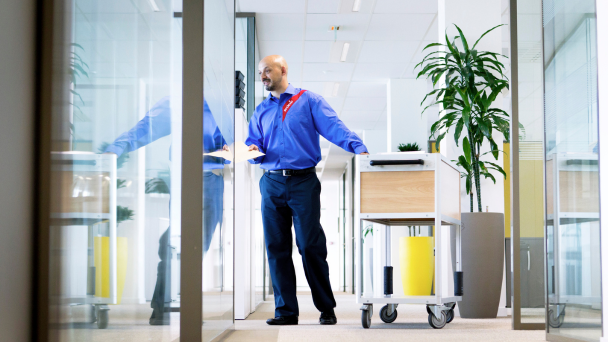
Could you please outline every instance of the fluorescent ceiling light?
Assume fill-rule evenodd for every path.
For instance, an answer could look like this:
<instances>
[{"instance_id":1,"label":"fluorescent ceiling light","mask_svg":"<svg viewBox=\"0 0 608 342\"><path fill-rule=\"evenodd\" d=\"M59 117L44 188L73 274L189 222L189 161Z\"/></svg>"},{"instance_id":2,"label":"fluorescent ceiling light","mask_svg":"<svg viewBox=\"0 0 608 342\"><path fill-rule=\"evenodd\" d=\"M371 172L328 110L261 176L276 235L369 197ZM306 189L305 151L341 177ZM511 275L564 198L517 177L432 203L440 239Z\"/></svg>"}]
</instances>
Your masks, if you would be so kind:
<instances>
[{"instance_id":1,"label":"fluorescent ceiling light","mask_svg":"<svg viewBox=\"0 0 608 342\"><path fill-rule=\"evenodd\" d=\"M354 3L352 11L354 12L358 12L360 10L361 0L355 0Z\"/></svg>"},{"instance_id":2,"label":"fluorescent ceiling light","mask_svg":"<svg viewBox=\"0 0 608 342\"><path fill-rule=\"evenodd\" d=\"M149 0L150 6L151 6L153 11L155 12L159 12L160 10L155 0Z\"/></svg>"},{"instance_id":3,"label":"fluorescent ceiling light","mask_svg":"<svg viewBox=\"0 0 608 342\"><path fill-rule=\"evenodd\" d=\"M340 84L338 83L334 83L333 91L332 92L332 96L334 97L338 96L338 92Z\"/></svg>"},{"instance_id":4,"label":"fluorescent ceiling light","mask_svg":"<svg viewBox=\"0 0 608 342\"><path fill-rule=\"evenodd\" d=\"M344 43L342 52L340 60L341 62L345 62L347 57L348 52L350 44L348 43Z\"/></svg>"}]
</instances>

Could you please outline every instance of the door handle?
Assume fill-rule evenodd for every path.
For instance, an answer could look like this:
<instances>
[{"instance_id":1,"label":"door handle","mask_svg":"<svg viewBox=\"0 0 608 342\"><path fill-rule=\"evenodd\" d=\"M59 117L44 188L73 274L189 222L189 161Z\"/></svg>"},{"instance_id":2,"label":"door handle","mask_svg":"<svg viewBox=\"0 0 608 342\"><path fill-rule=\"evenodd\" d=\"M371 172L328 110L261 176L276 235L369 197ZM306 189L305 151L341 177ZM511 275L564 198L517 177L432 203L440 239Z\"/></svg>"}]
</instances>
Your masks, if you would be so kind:
<instances>
[{"instance_id":1,"label":"door handle","mask_svg":"<svg viewBox=\"0 0 608 342\"><path fill-rule=\"evenodd\" d=\"M527 258L528 262L528 271L530 271L531 262L530 259L530 252L528 249L527 253L528 259Z\"/></svg>"}]
</instances>

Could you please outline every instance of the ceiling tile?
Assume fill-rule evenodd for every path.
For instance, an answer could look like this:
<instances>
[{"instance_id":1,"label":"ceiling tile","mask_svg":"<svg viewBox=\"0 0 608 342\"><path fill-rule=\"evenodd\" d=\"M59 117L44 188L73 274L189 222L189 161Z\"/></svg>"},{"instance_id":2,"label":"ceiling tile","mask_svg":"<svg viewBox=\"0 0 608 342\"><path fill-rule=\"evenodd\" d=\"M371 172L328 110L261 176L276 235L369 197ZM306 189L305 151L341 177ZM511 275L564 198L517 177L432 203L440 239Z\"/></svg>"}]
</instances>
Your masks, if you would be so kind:
<instances>
[{"instance_id":1,"label":"ceiling tile","mask_svg":"<svg viewBox=\"0 0 608 342\"><path fill-rule=\"evenodd\" d=\"M386 81L392 78L400 78L407 64L383 63L358 63L354 71L352 81Z\"/></svg>"},{"instance_id":2,"label":"ceiling tile","mask_svg":"<svg viewBox=\"0 0 608 342\"><path fill-rule=\"evenodd\" d=\"M424 40L429 40L435 42L439 41L443 41L443 39L440 39L439 34L438 24L437 20L437 16L435 16L432 21L428 28L428 30L425 36Z\"/></svg>"},{"instance_id":3,"label":"ceiling tile","mask_svg":"<svg viewBox=\"0 0 608 342\"><path fill-rule=\"evenodd\" d=\"M418 50L413 56L411 62L415 65L420 62L421 62L424 57L430 53L434 51L437 51L437 47L432 47L425 50L424 49L427 45L433 43L437 42L438 41L427 40L429 41L424 41L419 45Z\"/></svg>"},{"instance_id":4,"label":"ceiling tile","mask_svg":"<svg viewBox=\"0 0 608 342\"><path fill-rule=\"evenodd\" d=\"M419 41L402 41L398 42L378 41L364 41L358 60L359 63L373 63L377 62L400 63L409 62L416 51L420 43Z\"/></svg>"},{"instance_id":5,"label":"ceiling tile","mask_svg":"<svg viewBox=\"0 0 608 342\"><path fill-rule=\"evenodd\" d=\"M339 116L341 112L342 111L344 102L344 98L341 98L335 97L333 98L325 98L325 99L335 112L337 112Z\"/></svg>"},{"instance_id":6,"label":"ceiling tile","mask_svg":"<svg viewBox=\"0 0 608 342\"><path fill-rule=\"evenodd\" d=\"M306 89L307 90L323 96L325 91L325 89L326 85L330 82L302 82L302 89Z\"/></svg>"},{"instance_id":7,"label":"ceiling tile","mask_svg":"<svg viewBox=\"0 0 608 342\"><path fill-rule=\"evenodd\" d=\"M351 97L347 97L344 106L343 110L356 111L381 111L385 109L387 104L387 97L373 97L369 98Z\"/></svg>"},{"instance_id":8,"label":"ceiling tile","mask_svg":"<svg viewBox=\"0 0 608 342\"><path fill-rule=\"evenodd\" d=\"M339 8L338 13L344 14L363 13L371 13L374 1L375 0L360 0L359 11L355 12L353 10L355 2L355 0L342 0Z\"/></svg>"},{"instance_id":9,"label":"ceiling tile","mask_svg":"<svg viewBox=\"0 0 608 342\"><path fill-rule=\"evenodd\" d=\"M370 14L309 14L306 18L306 40L332 40L330 41L339 40L363 40L369 19ZM337 35L330 31L329 32L329 27L339 25L341 29L337 31Z\"/></svg>"},{"instance_id":10,"label":"ceiling tile","mask_svg":"<svg viewBox=\"0 0 608 342\"><path fill-rule=\"evenodd\" d=\"M376 5L374 9L374 13L414 13L418 14L423 13L438 13L438 1L405 0L377 0Z\"/></svg>"},{"instance_id":11,"label":"ceiling tile","mask_svg":"<svg viewBox=\"0 0 608 342\"><path fill-rule=\"evenodd\" d=\"M292 64L297 63L299 64L302 63L302 53L303 45L301 41L266 41L260 40L259 43L260 50L260 55L262 58L266 56L275 54L280 55L284 57L289 66L291 71Z\"/></svg>"},{"instance_id":12,"label":"ceiling tile","mask_svg":"<svg viewBox=\"0 0 608 342\"><path fill-rule=\"evenodd\" d=\"M259 40L284 40L301 41L303 37L305 18L305 14L278 14L258 13L256 16L256 25L258 37Z\"/></svg>"},{"instance_id":13,"label":"ceiling tile","mask_svg":"<svg viewBox=\"0 0 608 342\"><path fill-rule=\"evenodd\" d=\"M325 63L329 62L331 49L332 49L333 42L329 41L305 41L304 52L304 62L321 63Z\"/></svg>"},{"instance_id":14,"label":"ceiling tile","mask_svg":"<svg viewBox=\"0 0 608 342\"><path fill-rule=\"evenodd\" d=\"M350 97L382 97L386 98L387 94L387 82L351 82L347 96Z\"/></svg>"},{"instance_id":15,"label":"ceiling tile","mask_svg":"<svg viewBox=\"0 0 608 342\"><path fill-rule=\"evenodd\" d=\"M262 1L258 0L237 0L237 9L241 12L270 13L305 13L305 0L266 0Z\"/></svg>"},{"instance_id":16,"label":"ceiling tile","mask_svg":"<svg viewBox=\"0 0 608 342\"><path fill-rule=\"evenodd\" d=\"M350 81L351 75L355 65L350 63L304 63L303 72L303 81L328 81L339 82Z\"/></svg>"},{"instance_id":17,"label":"ceiling tile","mask_svg":"<svg viewBox=\"0 0 608 342\"><path fill-rule=\"evenodd\" d=\"M417 69L415 67L417 63L411 63L404 69L403 74L402 73L401 78L407 78L409 79L416 78L418 74L422 69L419 65ZM425 76L421 76L421 78L425 78Z\"/></svg>"},{"instance_id":18,"label":"ceiling tile","mask_svg":"<svg viewBox=\"0 0 608 342\"><path fill-rule=\"evenodd\" d=\"M322 13L331 14L338 13L338 9L340 5L341 0L308 0L307 9L307 13Z\"/></svg>"},{"instance_id":19,"label":"ceiling tile","mask_svg":"<svg viewBox=\"0 0 608 342\"><path fill-rule=\"evenodd\" d=\"M288 75L288 79L290 82L293 81L302 81L302 63L292 63L288 62L289 68Z\"/></svg>"},{"instance_id":20,"label":"ceiling tile","mask_svg":"<svg viewBox=\"0 0 608 342\"><path fill-rule=\"evenodd\" d=\"M433 14L373 14L365 40L381 40L390 41L419 40L423 39L435 15Z\"/></svg>"},{"instance_id":21,"label":"ceiling tile","mask_svg":"<svg viewBox=\"0 0 608 342\"><path fill-rule=\"evenodd\" d=\"M355 63L361 47L361 41L337 41L332 43L332 45L329 62L332 63ZM347 43L349 47L347 51L346 60L344 61L341 60L343 51Z\"/></svg>"},{"instance_id":22,"label":"ceiling tile","mask_svg":"<svg viewBox=\"0 0 608 342\"><path fill-rule=\"evenodd\" d=\"M350 111L345 109L342 111L341 118L342 120L359 121L377 121L381 115L383 111L378 111L360 110Z\"/></svg>"}]
</instances>

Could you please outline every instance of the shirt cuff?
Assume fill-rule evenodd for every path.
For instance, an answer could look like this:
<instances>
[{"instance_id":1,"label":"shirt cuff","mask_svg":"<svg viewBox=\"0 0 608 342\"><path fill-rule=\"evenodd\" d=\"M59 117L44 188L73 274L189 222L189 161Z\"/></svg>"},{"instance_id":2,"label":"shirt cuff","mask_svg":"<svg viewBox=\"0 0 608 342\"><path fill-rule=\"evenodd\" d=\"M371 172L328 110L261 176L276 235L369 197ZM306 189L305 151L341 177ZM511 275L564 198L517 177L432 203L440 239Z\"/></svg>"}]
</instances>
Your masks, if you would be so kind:
<instances>
[{"instance_id":1,"label":"shirt cuff","mask_svg":"<svg viewBox=\"0 0 608 342\"><path fill-rule=\"evenodd\" d=\"M364 152L368 152L366 147L363 145L356 147L355 150L355 154L360 154Z\"/></svg>"},{"instance_id":2,"label":"shirt cuff","mask_svg":"<svg viewBox=\"0 0 608 342\"><path fill-rule=\"evenodd\" d=\"M115 154L119 157L123 154L124 150L125 149L115 145L109 145L104 152L110 152Z\"/></svg>"}]
</instances>

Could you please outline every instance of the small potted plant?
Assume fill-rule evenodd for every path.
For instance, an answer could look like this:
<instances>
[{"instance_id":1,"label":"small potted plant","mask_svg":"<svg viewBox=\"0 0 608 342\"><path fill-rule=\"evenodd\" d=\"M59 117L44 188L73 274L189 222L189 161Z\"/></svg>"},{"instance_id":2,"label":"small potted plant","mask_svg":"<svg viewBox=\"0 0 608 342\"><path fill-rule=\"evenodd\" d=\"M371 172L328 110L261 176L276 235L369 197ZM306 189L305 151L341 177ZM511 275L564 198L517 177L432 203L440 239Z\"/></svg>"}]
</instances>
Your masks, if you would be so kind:
<instances>
[{"instance_id":1,"label":"small potted plant","mask_svg":"<svg viewBox=\"0 0 608 342\"><path fill-rule=\"evenodd\" d=\"M398 148L400 152L414 152L421 151L421 150L417 143L413 142L415 143L400 144L399 143Z\"/></svg>"}]
</instances>

